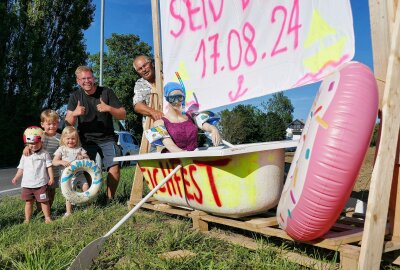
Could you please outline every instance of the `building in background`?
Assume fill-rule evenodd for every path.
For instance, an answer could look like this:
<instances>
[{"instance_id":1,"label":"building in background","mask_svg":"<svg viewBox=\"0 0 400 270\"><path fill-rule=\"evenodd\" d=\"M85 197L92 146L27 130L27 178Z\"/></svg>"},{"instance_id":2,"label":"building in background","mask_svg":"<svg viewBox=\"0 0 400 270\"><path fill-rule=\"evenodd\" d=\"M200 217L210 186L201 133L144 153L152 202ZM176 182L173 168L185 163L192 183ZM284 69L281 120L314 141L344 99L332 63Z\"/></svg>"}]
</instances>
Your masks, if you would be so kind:
<instances>
[{"instance_id":1,"label":"building in background","mask_svg":"<svg viewBox=\"0 0 400 270\"><path fill-rule=\"evenodd\" d=\"M295 119L295 120L291 122L288 126L286 130L286 137L287 139L296 140L300 139L303 129L305 125L303 121L304 120Z\"/></svg>"}]
</instances>

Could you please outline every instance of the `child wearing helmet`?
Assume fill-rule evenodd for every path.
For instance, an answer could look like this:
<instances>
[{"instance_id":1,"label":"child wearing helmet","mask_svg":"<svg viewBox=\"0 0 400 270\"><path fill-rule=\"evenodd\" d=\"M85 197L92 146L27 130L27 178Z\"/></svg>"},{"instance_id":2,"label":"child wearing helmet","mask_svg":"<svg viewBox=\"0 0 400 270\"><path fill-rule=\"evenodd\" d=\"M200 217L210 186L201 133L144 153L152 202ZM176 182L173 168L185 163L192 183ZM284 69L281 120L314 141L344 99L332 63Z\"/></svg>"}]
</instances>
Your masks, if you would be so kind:
<instances>
[{"instance_id":1,"label":"child wearing helmet","mask_svg":"<svg viewBox=\"0 0 400 270\"><path fill-rule=\"evenodd\" d=\"M16 185L18 180L22 177L21 185L22 189L21 194L21 198L26 202L25 209L25 219L24 223L29 223L32 215L33 207L35 200L40 203L45 219L45 223L47 224L51 223L51 218L49 200L47 192L47 184L53 184L54 180L52 165L52 161L48 152L42 149L42 142L43 130L36 126L31 126L26 129L23 135L23 141L28 147L31 153L29 156L22 155L16 175L12 180L12 184Z\"/></svg>"},{"instance_id":2,"label":"child wearing helmet","mask_svg":"<svg viewBox=\"0 0 400 270\"><path fill-rule=\"evenodd\" d=\"M57 132L59 124L59 116L57 112L51 109L47 109L41 112L40 118L41 122L41 127L43 128L44 132L42 136L42 141L43 149L49 153L51 158L53 158L55 152L59 146L60 142L60 137L61 135ZM53 170L54 182L52 185L48 185L47 193L48 193L50 209L52 205L55 197L56 190L59 186L60 170L57 166L52 166ZM23 155L29 156L31 152L28 146L26 146L23 151ZM38 210L40 210L40 205L41 204L37 203Z\"/></svg>"}]
</instances>

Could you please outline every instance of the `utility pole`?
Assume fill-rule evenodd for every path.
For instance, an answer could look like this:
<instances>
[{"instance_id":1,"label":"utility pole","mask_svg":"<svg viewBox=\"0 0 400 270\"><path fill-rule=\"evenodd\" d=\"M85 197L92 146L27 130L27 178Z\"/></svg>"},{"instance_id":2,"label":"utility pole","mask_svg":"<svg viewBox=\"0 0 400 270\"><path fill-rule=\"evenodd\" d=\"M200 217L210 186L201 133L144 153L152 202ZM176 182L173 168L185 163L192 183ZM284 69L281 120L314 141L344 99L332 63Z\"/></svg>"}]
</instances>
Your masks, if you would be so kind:
<instances>
[{"instance_id":1,"label":"utility pole","mask_svg":"<svg viewBox=\"0 0 400 270\"><path fill-rule=\"evenodd\" d=\"M104 0L101 0L101 14L100 33L100 68L99 81L99 85L102 86L103 86L103 62L104 44Z\"/></svg>"}]
</instances>

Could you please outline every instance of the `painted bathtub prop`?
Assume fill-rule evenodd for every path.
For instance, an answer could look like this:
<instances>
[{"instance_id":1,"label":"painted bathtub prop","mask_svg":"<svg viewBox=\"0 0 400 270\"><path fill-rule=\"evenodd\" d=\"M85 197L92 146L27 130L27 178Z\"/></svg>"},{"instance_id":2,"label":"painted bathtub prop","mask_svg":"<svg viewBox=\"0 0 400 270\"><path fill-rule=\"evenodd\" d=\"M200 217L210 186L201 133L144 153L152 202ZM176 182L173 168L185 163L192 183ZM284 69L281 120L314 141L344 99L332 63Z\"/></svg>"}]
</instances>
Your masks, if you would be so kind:
<instances>
[{"instance_id":1,"label":"painted bathtub prop","mask_svg":"<svg viewBox=\"0 0 400 270\"><path fill-rule=\"evenodd\" d=\"M310 240L318 238L327 232L335 222L349 197L360 169L369 144L377 113L378 105L377 86L373 74L368 67L360 63L351 62L324 79L312 108L290 168L277 211L277 219L280 226L293 238L299 240Z\"/></svg>"},{"instance_id":2,"label":"painted bathtub prop","mask_svg":"<svg viewBox=\"0 0 400 270\"><path fill-rule=\"evenodd\" d=\"M238 145L233 148L213 147L206 150L162 154L158 153L153 153L115 158L114 161L137 160L141 170L148 185L151 189L175 167L180 163L182 167L167 184L154 195L157 200L177 206L188 207L217 215L236 217L246 216L264 212L276 206L279 200L283 185L284 171L284 156L285 148L295 147L299 141L280 141L242 145Z\"/></svg>"},{"instance_id":3,"label":"painted bathtub prop","mask_svg":"<svg viewBox=\"0 0 400 270\"><path fill-rule=\"evenodd\" d=\"M61 190L64 197L70 202L77 205L89 202L93 200L97 195L103 181L101 169L97 165L94 161L85 159L83 160L76 160L72 162L70 166L64 169L61 178ZM92 182L89 189L83 192L78 192L73 189L72 184L75 174L82 171L86 171L91 176Z\"/></svg>"}]
</instances>

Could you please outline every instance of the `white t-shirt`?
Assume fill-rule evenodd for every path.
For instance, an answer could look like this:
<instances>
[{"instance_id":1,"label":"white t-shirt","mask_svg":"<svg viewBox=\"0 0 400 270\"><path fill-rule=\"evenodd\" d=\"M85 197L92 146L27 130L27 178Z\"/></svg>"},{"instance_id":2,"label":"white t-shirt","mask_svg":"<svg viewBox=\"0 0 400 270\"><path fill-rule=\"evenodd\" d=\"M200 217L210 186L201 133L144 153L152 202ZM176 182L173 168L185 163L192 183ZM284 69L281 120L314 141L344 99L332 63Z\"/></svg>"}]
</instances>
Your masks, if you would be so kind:
<instances>
[{"instance_id":1,"label":"white t-shirt","mask_svg":"<svg viewBox=\"0 0 400 270\"><path fill-rule=\"evenodd\" d=\"M48 152L42 149L28 156L22 155L20 162L17 168L23 170L23 175L21 183L21 187L32 188L36 188L41 187L47 184L49 180L47 169L48 167L52 166L52 161L50 156Z\"/></svg>"},{"instance_id":2,"label":"white t-shirt","mask_svg":"<svg viewBox=\"0 0 400 270\"><path fill-rule=\"evenodd\" d=\"M81 147L69 148L65 146L61 146L55 151L54 156L60 156L62 160L70 162L76 160L78 154L79 155L87 155L87 152Z\"/></svg>"}]
</instances>

